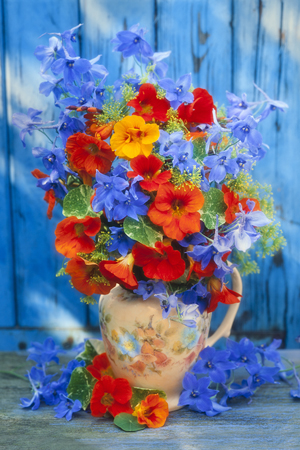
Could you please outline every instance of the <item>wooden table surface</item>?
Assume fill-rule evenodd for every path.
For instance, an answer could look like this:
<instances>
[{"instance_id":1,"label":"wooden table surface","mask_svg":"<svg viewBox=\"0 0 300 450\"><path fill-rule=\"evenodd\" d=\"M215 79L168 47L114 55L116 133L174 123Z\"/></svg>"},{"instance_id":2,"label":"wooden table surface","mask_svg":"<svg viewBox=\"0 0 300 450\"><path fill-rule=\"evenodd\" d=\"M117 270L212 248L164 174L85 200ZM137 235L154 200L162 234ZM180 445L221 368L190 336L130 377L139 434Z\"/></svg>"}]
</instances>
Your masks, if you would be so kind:
<instances>
[{"instance_id":1,"label":"wooden table surface","mask_svg":"<svg viewBox=\"0 0 300 450\"><path fill-rule=\"evenodd\" d=\"M135 433L126 433L115 427L110 419L98 419L83 411L74 415L72 421L54 418L54 409L43 404L38 411L18 407L20 397L30 397L31 393L27 382L12 376L0 374L0 450L76 450L80 449L115 450L167 450L171 449L186 450L262 450L266 449L279 450L300 449L300 400L292 399L289 394L290 386L283 382L278 385L266 385L261 387L253 398L253 402L249 406L246 399L235 399L231 402L232 410L212 418L184 409L170 414L164 427L159 429L148 429ZM0 370L10 370L22 375L33 365L31 361L26 361L25 353L0 353ZM284 356L300 364L300 350L281 351Z\"/></svg>"}]
</instances>

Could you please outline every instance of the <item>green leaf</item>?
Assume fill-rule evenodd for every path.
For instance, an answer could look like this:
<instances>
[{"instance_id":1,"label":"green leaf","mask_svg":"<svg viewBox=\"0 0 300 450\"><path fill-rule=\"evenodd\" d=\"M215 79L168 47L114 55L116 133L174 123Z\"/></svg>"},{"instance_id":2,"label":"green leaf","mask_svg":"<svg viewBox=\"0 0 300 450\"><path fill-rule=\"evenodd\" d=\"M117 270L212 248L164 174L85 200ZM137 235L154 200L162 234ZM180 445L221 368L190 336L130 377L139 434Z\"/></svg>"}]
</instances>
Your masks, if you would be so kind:
<instances>
[{"instance_id":1,"label":"green leaf","mask_svg":"<svg viewBox=\"0 0 300 450\"><path fill-rule=\"evenodd\" d=\"M148 395L155 394L159 394L159 397L166 399L167 399L167 396L165 392L161 390L153 389L141 388L137 387L133 387L132 390L132 397L130 401L132 409L133 408L134 409L136 405L140 403L143 399L144 401Z\"/></svg>"},{"instance_id":2,"label":"green leaf","mask_svg":"<svg viewBox=\"0 0 300 450\"><path fill-rule=\"evenodd\" d=\"M77 399L81 402L83 409L86 410L91 400L93 390L94 386L97 381L87 370L85 367L78 367L73 370L69 384L67 388L68 397L74 401Z\"/></svg>"},{"instance_id":3,"label":"green leaf","mask_svg":"<svg viewBox=\"0 0 300 450\"><path fill-rule=\"evenodd\" d=\"M155 226L150 220L147 216L139 216L139 222L127 216L123 223L124 231L130 238L150 247L154 247L157 241L162 241L163 235L160 230L160 227Z\"/></svg>"},{"instance_id":4,"label":"green leaf","mask_svg":"<svg viewBox=\"0 0 300 450\"><path fill-rule=\"evenodd\" d=\"M227 207L224 201L224 195L222 191L216 188L210 188L209 192L202 192L205 199L205 202L201 213L201 217L207 229L215 229L216 225L216 214L218 214L218 218L219 226L225 223L225 212Z\"/></svg>"},{"instance_id":5,"label":"green leaf","mask_svg":"<svg viewBox=\"0 0 300 450\"><path fill-rule=\"evenodd\" d=\"M67 217L74 216L79 219L83 219L87 216L94 217L99 217L99 214L95 213L92 209L90 205L90 198L94 193L93 189L89 186L85 185L80 186L71 190L64 199L63 204L63 215Z\"/></svg>"},{"instance_id":6,"label":"green leaf","mask_svg":"<svg viewBox=\"0 0 300 450\"><path fill-rule=\"evenodd\" d=\"M114 424L123 430L129 432L133 432L141 430L145 428L147 427L144 425L139 424L138 421L137 417L130 415L132 414L125 413L121 413L114 417Z\"/></svg>"},{"instance_id":7,"label":"green leaf","mask_svg":"<svg viewBox=\"0 0 300 450\"><path fill-rule=\"evenodd\" d=\"M103 341L98 340L94 339L90 339L85 342L85 350L76 357L77 360L80 361L84 360L86 365L87 366L92 364L94 357L101 353L105 352Z\"/></svg>"},{"instance_id":8,"label":"green leaf","mask_svg":"<svg viewBox=\"0 0 300 450\"><path fill-rule=\"evenodd\" d=\"M206 142L202 138L198 138L194 140L193 141L193 159L200 164L203 165L203 160L207 155L205 149Z\"/></svg>"}]
</instances>

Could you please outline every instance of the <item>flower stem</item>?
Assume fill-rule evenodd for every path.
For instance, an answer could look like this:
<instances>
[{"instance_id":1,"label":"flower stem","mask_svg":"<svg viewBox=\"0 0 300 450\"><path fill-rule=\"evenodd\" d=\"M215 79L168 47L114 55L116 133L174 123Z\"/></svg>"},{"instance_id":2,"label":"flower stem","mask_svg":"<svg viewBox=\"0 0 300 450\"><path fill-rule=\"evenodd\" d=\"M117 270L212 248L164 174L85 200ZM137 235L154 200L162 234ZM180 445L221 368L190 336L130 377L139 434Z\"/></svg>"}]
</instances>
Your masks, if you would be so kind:
<instances>
[{"instance_id":1,"label":"flower stem","mask_svg":"<svg viewBox=\"0 0 300 450\"><path fill-rule=\"evenodd\" d=\"M28 378L27 378L12 371L0 370L0 374L1 373L9 375L14 376L23 380L28 381Z\"/></svg>"},{"instance_id":2,"label":"flower stem","mask_svg":"<svg viewBox=\"0 0 300 450\"><path fill-rule=\"evenodd\" d=\"M293 369L283 369L278 372L279 373L288 372L292 370ZM293 368L297 369L300 368L300 365L298 365Z\"/></svg>"}]
</instances>

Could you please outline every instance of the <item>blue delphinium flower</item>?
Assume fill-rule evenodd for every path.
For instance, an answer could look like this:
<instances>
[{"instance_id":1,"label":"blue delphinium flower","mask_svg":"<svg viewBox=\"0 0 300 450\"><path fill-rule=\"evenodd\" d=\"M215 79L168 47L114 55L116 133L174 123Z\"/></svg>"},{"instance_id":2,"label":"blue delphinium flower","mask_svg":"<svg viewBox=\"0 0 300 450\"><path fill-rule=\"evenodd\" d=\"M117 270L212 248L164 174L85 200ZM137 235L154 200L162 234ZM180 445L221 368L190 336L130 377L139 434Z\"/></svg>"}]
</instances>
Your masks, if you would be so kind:
<instances>
[{"instance_id":1,"label":"blue delphinium flower","mask_svg":"<svg viewBox=\"0 0 300 450\"><path fill-rule=\"evenodd\" d=\"M173 157L173 167L178 167L181 173L183 173L185 169L188 172L193 172L193 167L198 168L199 164L194 160L192 159L193 153L193 143L190 141L184 141L181 146L173 145L168 151L164 153L164 157L171 156Z\"/></svg>"},{"instance_id":2,"label":"blue delphinium flower","mask_svg":"<svg viewBox=\"0 0 300 450\"><path fill-rule=\"evenodd\" d=\"M218 232L218 216L216 216L216 225L214 239L212 244L206 246L200 245L196 245L192 251L185 252L192 257L194 261L201 262L202 269L205 269L209 263L212 259L217 265L218 269L216 269L215 274L217 277L222 276L226 273L232 272L233 268L228 266L222 259L225 253L231 252L231 242L228 238L224 236L220 236Z\"/></svg>"},{"instance_id":3,"label":"blue delphinium flower","mask_svg":"<svg viewBox=\"0 0 300 450\"><path fill-rule=\"evenodd\" d=\"M173 109L177 109L183 102L187 103L191 103L194 101L194 97L192 93L187 91L190 89L192 81L191 72L182 76L175 82L170 78L161 79L157 82L160 87L166 90L166 97L170 102L170 104Z\"/></svg>"},{"instance_id":4,"label":"blue delphinium flower","mask_svg":"<svg viewBox=\"0 0 300 450\"><path fill-rule=\"evenodd\" d=\"M66 398L61 401L58 406L54 408L54 410L57 414L56 413L55 418L61 418L66 417L67 421L69 421L72 419L72 415L82 409L82 405L80 401L77 399L74 401L66 397Z\"/></svg>"},{"instance_id":5,"label":"blue delphinium flower","mask_svg":"<svg viewBox=\"0 0 300 450\"><path fill-rule=\"evenodd\" d=\"M203 162L207 167L211 168L209 175L209 182L215 181L218 183L222 183L228 172L234 176L238 173L238 168L235 159L231 158L231 154L233 149L231 146L228 150L223 151L216 155L211 155L204 158Z\"/></svg>"},{"instance_id":6,"label":"blue delphinium flower","mask_svg":"<svg viewBox=\"0 0 300 450\"><path fill-rule=\"evenodd\" d=\"M262 211L253 211L255 204L252 200L247 200L247 205L251 212L245 213L240 204L240 212L236 213L237 223L237 228L232 231L228 233L228 238L233 240L236 248L240 251L246 251L250 248L252 244L260 238L260 234L256 231L254 227L259 227L267 225L271 222L265 215Z\"/></svg>"},{"instance_id":7,"label":"blue delphinium flower","mask_svg":"<svg viewBox=\"0 0 300 450\"><path fill-rule=\"evenodd\" d=\"M46 364L50 362L53 361L59 365L59 359L57 356L58 353L64 353L64 351L60 349L60 347L55 345L54 340L50 337L48 337L43 344L36 342L32 342L30 348L28 349L29 355L26 360L32 360L36 362L38 367L45 367L45 363Z\"/></svg>"},{"instance_id":8,"label":"blue delphinium flower","mask_svg":"<svg viewBox=\"0 0 300 450\"><path fill-rule=\"evenodd\" d=\"M120 350L122 354L126 354L132 358L133 358L138 355L139 355L141 347L141 346L138 341L134 338L135 337L127 332L123 335L119 335L118 349Z\"/></svg>"},{"instance_id":9,"label":"blue delphinium flower","mask_svg":"<svg viewBox=\"0 0 300 450\"><path fill-rule=\"evenodd\" d=\"M69 88L69 93L73 95L57 102L65 107L71 106L78 107L84 106L88 107L93 106L93 100L91 97L94 90L95 86L93 81L90 81L83 84L79 87L70 85Z\"/></svg>"},{"instance_id":10,"label":"blue delphinium flower","mask_svg":"<svg viewBox=\"0 0 300 450\"><path fill-rule=\"evenodd\" d=\"M207 242L207 239L201 233L197 232L196 233L188 234L185 236L183 240L179 241L178 241L181 246L186 248L187 247L190 245L194 245L193 246L201 244Z\"/></svg>"},{"instance_id":11,"label":"blue delphinium flower","mask_svg":"<svg viewBox=\"0 0 300 450\"><path fill-rule=\"evenodd\" d=\"M288 105L282 101L276 100L271 99L265 92L254 83L254 86L264 95L266 104L266 107L262 114L260 115L259 120L261 121L265 119L270 113L277 110L278 109L283 112L285 112L285 109L288 108Z\"/></svg>"},{"instance_id":12,"label":"blue delphinium flower","mask_svg":"<svg viewBox=\"0 0 300 450\"><path fill-rule=\"evenodd\" d=\"M184 325L188 327L195 328L197 325L197 320L200 316L199 309L197 304L192 304L186 305L182 303L178 303L177 308L178 315L180 320L183 324Z\"/></svg>"},{"instance_id":13,"label":"blue delphinium flower","mask_svg":"<svg viewBox=\"0 0 300 450\"><path fill-rule=\"evenodd\" d=\"M129 248L130 250L135 242L135 241L127 236L124 232L124 231L123 227L109 227L111 233L110 238L110 240L106 243L106 247L109 252L111 252L117 250L121 255L125 257L127 255Z\"/></svg>"},{"instance_id":14,"label":"blue delphinium flower","mask_svg":"<svg viewBox=\"0 0 300 450\"><path fill-rule=\"evenodd\" d=\"M41 65L40 70L42 74L46 72L51 66L53 64L57 57L63 57L63 53L61 50L62 46L62 42L58 39L55 37L51 37L49 40L49 47L43 46L45 45L40 45L36 47L34 54L39 61L41 61Z\"/></svg>"},{"instance_id":15,"label":"blue delphinium flower","mask_svg":"<svg viewBox=\"0 0 300 450\"><path fill-rule=\"evenodd\" d=\"M77 132L82 132L84 131L86 127L84 123L80 120L74 117L69 117L70 110L68 113L62 111L59 116L59 118L57 128L60 137L62 141L64 146L66 146L67 138Z\"/></svg>"},{"instance_id":16,"label":"blue delphinium flower","mask_svg":"<svg viewBox=\"0 0 300 450\"><path fill-rule=\"evenodd\" d=\"M64 199L65 196L68 192L67 188L60 182L60 179L59 174L57 170L52 170L52 171L48 177L38 179L37 182L36 186L39 187L45 191L49 191L52 188L57 198Z\"/></svg>"},{"instance_id":17,"label":"blue delphinium flower","mask_svg":"<svg viewBox=\"0 0 300 450\"><path fill-rule=\"evenodd\" d=\"M104 82L107 77L109 73L105 66L97 64L96 64L99 60L101 56L102 55L99 55L94 58L90 60L89 61L91 65L91 67L89 71L83 74L83 80L84 82L93 81L94 83L97 81L99 82L101 79L101 83Z\"/></svg>"},{"instance_id":18,"label":"blue delphinium flower","mask_svg":"<svg viewBox=\"0 0 300 450\"><path fill-rule=\"evenodd\" d=\"M39 92L47 97L51 94L51 91L53 93L55 102L59 101L61 94L62 96L63 91L60 85L60 84L63 79L62 77L58 79L48 74L42 74L42 76L46 81L40 83L39 88Z\"/></svg>"},{"instance_id":19,"label":"blue delphinium flower","mask_svg":"<svg viewBox=\"0 0 300 450\"><path fill-rule=\"evenodd\" d=\"M250 378L246 380L242 380L242 381L241 385L240 385L236 383L232 383L228 389L227 385L223 384L222 385L225 390L225 394L220 401L221 406L227 406L227 400L231 398L241 397L248 398L249 398L254 394L255 390L251 384L251 380L249 379L252 377L248 377Z\"/></svg>"},{"instance_id":20,"label":"blue delphinium flower","mask_svg":"<svg viewBox=\"0 0 300 450\"><path fill-rule=\"evenodd\" d=\"M171 53L171 51L166 51L168 52L156 52L151 56L148 57L148 61L142 61L151 65L149 69L149 65L147 69L149 74L148 82L153 83L155 84L159 79L164 78L167 72L168 68L168 64L162 61L164 59L168 57Z\"/></svg>"},{"instance_id":21,"label":"blue delphinium flower","mask_svg":"<svg viewBox=\"0 0 300 450\"><path fill-rule=\"evenodd\" d=\"M266 359L275 363L276 364L280 362L281 362L281 358L279 352L275 350L281 346L282 341L283 340L279 339L280 340L274 339L270 345L268 347L266 344L262 344L256 347L256 351L261 355L263 365L265 360Z\"/></svg>"},{"instance_id":22,"label":"blue delphinium flower","mask_svg":"<svg viewBox=\"0 0 300 450\"><path fill-rule=\"evenodd\" d=\"M227 338L226 347L230 351L230 355L229 359L237 363L237 367L239 367L257 364L257 358L255 352L255 347L253 343L247 338L243 338L239 343L233 341Z\"/></svg>"},{"instance_id":23,"label":"blue delphinium flower","mask_svg":"<svg viewBox=\"0 0 300 450\"><path fill-rule=\"evenodd\" d=\"M297 389L294 389L290 390L290 393L291 397L300 399L300 380L298 376L295 368L295 364L293 362L293 371L297 384Z\"/></svg>"},{"instance_id":24,"label":"blue delphinium flower","mask_svg":"<svg viewBox=\"0 0 300 450\"><path fill-rule=\"evenodd\" d=\"M215 109L214 108L212 112L213 114L213 118L214 122L209 128L207 131L208 139L207 137L205 149L206 153L208 153L210 148L210 145L212 142L216 144L222 139L222 134L225 132L229 132L230 130L221 126L218 121Z\"/></svg>"},{"instance_id":25,"label":"blue delphinium flower","mask_svg":"<svg viewBox=\"0 0 300 450\"><path fill-rule=\"evenodd\" d=\"M202 314L208 306L210 302L211 297L211 293L207 291L207 288L200 281L190 289L185 291L182 296L181 299L183 303L187 305L192 304L197 304L200 312Z\"/></svg>"},{"instance_id":26,"label":"blue delphinium flower","mask_svg":"<svg viewBox=\"0 0 300 450\"><path fill-rule=\"evenodd\" d=\"M218 351L212 347L207 347L201 351L199 355L199 359L193 367L192 371L197 374L208 374L212 381L216 383L225 383L226 377L225 370L229 370L237 368L236 364L228 360L230 353L229 351Z\"/></svg>"},{"instance_id":27,"label":"blue delphinium flower","mask_svg":"<svg viewBox=\"0 0 300 450\"><path fill-rule=\"evenodd\" d=\"M146 31L142 28L139 28L139 24L134 25L126 31L122 31L117 33L115 38L110 42L117 44L112 51L118 51L122 52L123 57L126 58L130 56L136 56L138 60L139 55L146 57L153 55L153 51L150 45L143 38Z\"/></svg>"},{"instance_id":28,"label":"blue delphinium flower","mask_svg":"<svg viewBox=\"0 0 300 450\"><path fill-rule=\"evenodd\" d=\"M227 98L231 105L227 108L227 117L230 118L235 117L239 118L242 114L243 118L251 113L252 106L256 104L255 102L248 102L247 99L247 94L243 93L241 97L236 96L235 94L231 93L227 90L226 93Z\"/></svg>"},{"instance_id":29,"label":"blue delphinium flower","mask_svg":"<svg viewBox=\"0 0 300 450\"><path fill-rule=\"evenodd\" d=\"M38 116L43 112L32 108L28 108L27 114L19 113L14 113L12 117L12 123L16 126L21 129L20 134L20 138L22 142L24 147L26 147L25 141L25 137L27 133L30 135L36 130L40 128L45 128L42 126L51 122L42 122L42 119Z\"/></svg>"},{"instance_id":30,"label":"blue delphinium flower","mask_svg":"<svg viewBox=\"0 0 300 450\"><path fill-rule=\"evenodd\" d=\"M29 380L33 391L33 396L31 399L25 398L20 398L21 406L25 408L32 406L32 410L35 410L39 408L41 399L43 399L43 395L45 390L49 382L53 375L45 375L45 371L41 370L36 367L32 367L30 371L26 376ZM35 345L39 343L33 343ZM34 358L29 358L32 359Z\"/></svg>"},{"instance_id":31,"label":"blue delphinium flower","mask_svg":"<svg viewBox=\"0 0 300 450\"><path fill-rule=\"evenodd\" d=\"M213 406L210 398L218 393L219 391L207 388L211 382L210 378L205 377L198 379L193 375L191 373L187 372L184 377L182 384L184 389L180 396L178 404L180 406L188 406L192 408L202 412L209 411L213 410Z\"/></svg>"},{"instance_id":32,"label":"blue delphinium flower","mask_svg":"<svg viewBox=\"0 0 300 450\"><path fill-rule=\"evenodd\" d=\"M96 194L92 202L92 207L95 212L101 212L104 208L108 220L112 220L113 210L114 206L116 205L116 201L126 201L127 197L122 191L129 186L129 182L120 177L105 175L96 170L96 179L97 183L93 186L96 188Z\"/></svg>"},{"instance_id":33,"label":"blue delphinium flower","mask_svg":"<svg viewBox=\"0 0 300 450\"><path fill-rule=\"evenodd\" d=\"M277 374L280 368L276 367L269 367L263 366L260 364L253 364L255 365L248 364L246 367L247 370L251 376L247 379L251 382L251 386L254 390L255 389L263 384L267 383L265 382L271 383L275 383L273 376Z\"/></svg>"},{"instance_id":34,"label":"blue delphinium flower","mask_svg":"<svg viewBox=\"0 0 300 450\"><path fill-rule=\"evenodd\" d=\"M66 159L65 152L63 148L57 148L56 149L54 145L51 150L41 147L34 147L32 150L33 156L37 158L41 157L44 165L47 170L56 170L58 173L60 178L65 178L65 169L63 165Z\"/></svg>"},{"instance_id":35,"label":"blue delphinium flower","mask_svg":"<svg viewBox=\"0 0 300 450\"><path fill-rule=\"evenodd\" d=\"M44 34L53 35L59 36L61 39L66 49L70 55L75 56L75 52L73 48L72 43L76 43L76 36L77 30L83 25L81 24L78 25L61 33L45 33L41 36L40 37L44 36Z\"/></svg>"},{"instance_id":36,"label":"blue delphinium flower","mask_svg":"<svg viewBox=\"0 0 300 450\"><path fill-rule=\"evenodd\" d=\"M114 220L121 220L126 217L130 217L138 222L138 215L146 215L148 211L148 207L144 204L149 200L150 197L144 194L140 191L135 190L131 186L131 189L126 191L125 192L126 199L115 206L114 211Z\"/></svg>"},{"instance_id":37,"label":"blue delphinium flower","mask_svg":"<svg viewBox=\"0 0 300 450\"><path fill-rule=\"evenodd\" d=\"M177 296L173 294L169 295L166 293L158 293L160 294L155 294L155 298L156 297L160 300L160 304L162 311L162 316L164 319L168 317L172 308L176 308L178 300Z\"/></svg>"},{"instance_id":38,"label":"blue delphinium flower","mask_svg":"<svg viewBox=\"0 0 300 450\"><path fill-rule=\"evenodd\" d=\"M234 137L238 138L242 142L247 145L251 148L259 148L262 144L262 136L260 132L256 130L258 122L253 116L250 115L243 120L235 121L227 125L231 129Z\"/></svg>"},{"instance_id":39,"label":"blue delphinium flower","mask_svg":"<svg viewBox=\"0 0 300 450\"><path fill-rule=\"evenodd\" d=\"M212 401L212 405L213 409L209 411L205 411L205 413L208 417L212 417L223 412L225 412L232 409L231 407L221 405L216 402Z\"/></svg>"},{"instance_id":40,"label":"blue delphinium flower","mask_svg":"<svg viewBox=\"0 0 300 450\"><path fill-rule=\"evenodd\" d=\"M161 156L164 156L166 152L170 150L173 145L175 144L175 149L177 145L181 145L183 142L187 142L182 139L183 135L183 131L177 131L170 134L163 130L160 130L160 136L157 142L161 145L160 146L159 152Z\"/></svg>"},{"instance_id":41,"label":"blue delphinium flower","mask_svg":"<svg viewBox=\"0 0 300 450\"><path fill-rule=\"evenodd\" d=\"M143 297L143 300L147 300L150 296L157 294L161 294L166 292L166 288L163 282L161 281L149 280L147 281L139 281L137 289L133 290L134 293Z\"/></svg>"},{"instance_id":42,"label":"blue delphinium flower","mask_svg":"<svg viewBox=\"0 0 300 450\"><path fill-rule=\"evenodd\" d=\"M95 89L94 93L95 101L95 107L99 109L101 109L106 99L106 97L105 93L106 89L104 85L104 82L101 82Z\"/></svg>"},{"instance_id":43,"label":"blue delphinium flower","mask_svg":"<svg viewBox=\"0 0 300 450\"><path fill-rule=\"evenodd\" d=\"M52 64L51 69L54 75L58 75L63 72L64 82L65 87L68 89L70 85L74 82L81 84L81 75L87 72L91 69L91 63L86 59L74 56L69 55L69 53L64 49L65 54L63 58L58 59Z\"/></svg>"}]
</instances>

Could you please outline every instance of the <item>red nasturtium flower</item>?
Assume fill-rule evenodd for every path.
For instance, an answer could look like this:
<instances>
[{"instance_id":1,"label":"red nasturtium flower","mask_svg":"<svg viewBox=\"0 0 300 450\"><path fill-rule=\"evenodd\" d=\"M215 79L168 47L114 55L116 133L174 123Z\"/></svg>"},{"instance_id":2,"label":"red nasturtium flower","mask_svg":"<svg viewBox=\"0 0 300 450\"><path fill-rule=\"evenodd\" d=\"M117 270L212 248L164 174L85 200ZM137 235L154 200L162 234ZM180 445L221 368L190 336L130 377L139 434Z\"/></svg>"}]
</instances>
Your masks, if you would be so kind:
<instances>
[{"instance_id":1,"label":"red nasturtium flower","mask_svg":"<svg viewBox=\"0 0 300 450\"><path fill-rule=\"evenodd\" d=\"M132 396L132 391L128 381L122 378L113 379L111 376L105 375L95 384L92 395L90 406L92 416L97 417L102 417L108 410L114 417L121 413L127 413L131 414L133 411L130 405L130 400Z\"/></svg>"},{"instance_id":2,"label":"red nasturtium flower","mask_svg":"<svg viewBox=\"0 0 300 450\"><path fill-rule=\"evenodd\" d=\"M144 118L145 121L150 121L153 119L164 122L167 121L167 112L170 107L170 102L166 99L161 99L157 98L157 93L155 88L152 84L148 83L144 83L139 90L139 94L133 99L126 104L136 109L135 110L134 115L138 115Z\"/></svg>"},{"instance_id":3,"label":"red nasturtium flower","mask_svg":"<svg viewBox=\"0 0 300 450\"><path fill-rule=\"evenodd\" d=\"M69 258L76 256L78 252L85 253L90 253L95 250L95 243L90 236L95 236L100 230L101 226L101 222L100 218L93 218L88 216L83 219L79 219L75 216L71 216L58 223L57 227L55 231L56 238L55 242L56 250L60 253Z\"/></svg>"},{"instance_id":4,"label":"red nasturtium flower","mask_svg":"<svg viewBox=\"0 0 300 450\"><path fill-rule=\"evenodd\" d=\"M76 170L84 170L94 178L97 170L104 174L110 170L112 162L116 158L110 147L107 143L92 136L89 136L83 133L76 133L68 138L66 145L66 150L69 155L69 161L72 163Z\"/></svg>"},{"instance_id":5,"label":"red nasturtium flower","mask_svg":"<svg viewBox=\"0 0 300 450\"><path fill-rule=\"evenodd\" d=\"M100 271L104 276L117 282L129 289L134 289L138 287L138 283L132 271L134 263L135 263L133 255L130 252L127 256L116 261L101 261L99 265Z\"/></svg>"},{"instance_id":6,"label":"red nasturtium flower","mask_svg":"<svg viewBox=\"0 0 300 450\"><path fill-rule=\"evenodd\" d=\"M239 298L241 295L232 290L227 288L225 284L222 285L221 280L213 276L209 280L207 285L207 289L211 294L211 298L209 306L207 309L207 313L214 312L217 307L219 302L226 304L232 304L240 302Z\"/></svg>"},{"instance_id":7,"label":"red nasturtium flower","mask_svg":"<svg viewBox=\"0 0 300 450\"><path fill-rule=\"evenodd\" d=\"M228 224L232 223L236 218L236 213L240 212L239 204L241 204L243 210L247 213L250 211L246 201L250 200L255 202L254 211L260 210L260 205L258 200L250 198L239 199L239 195L233 191L231 191L224 183L222 186L222 190L224 194L224 201L227 206L225 213L225 219Z\"/></svg>"},{"instance_id":8,"label":"red nasturtium flower","mask_svg":"<svg viewBox=\"0 0 300 450\"><path fill-rule=\"evenodd\" d=\"M198 123L211 124L213 121L213 117L212 110L217 108L214 105L212 96L204 89L196 88L193 92L194 97L194 101L191 103L186 105L183 103L179 106L178 110L178 117L184 121L191 123Z\"/></svg>"},{"instance_id":9,"label":"red nasturtium flower","mask_svg":"<svg viewBox=\"0 0 300 450\"><path fill-rule=\"evenodd\" d=\"M163 164L161 160L154 155L150 154L148 158L144 155L140 155L132 159L130 163L131 167L133 170L126 173L129 178L133 178L139 175L145 179L139 182L140 186L144 189L148 191L157 191L160 185L166 183L172 176L170 171L165 171L161 172L161 168Z\"/></svg>"},{"instance_id":10,"label":"red nasturtium flower","mask_svg":"<svg viewBox=\"0 0 300 450\"><path fill-rule=\"evenodd\" d=\"M155 224L163 226L164 234L172 239L181 240L185 237L187 233L194 233L200 231L200 213L198 212L202 207L204 203L204 198L201 192L198 188L187 183L175 189L174 185L169 182L159 186L159 187L155 201L150 207L148 211L148 215L151 221Z\"/></svg>"},{"instance_id":11,"label":"red nasturtium flower","mask_svg":"<svg viewBox=\"0 0 300 450\"><path fill-rule=\"evenodd\" d=\"M159 394L149 394L144 401L143 399L136 407L132 415L137 417L139 423L147 425L150 428L158 428L163 426L169 414L168 404L165 399L159 397Z\"/></svg>"},{"instance_id":12,"label":"red nasturtium flower","mask_svg":"<svg viewBox=\"0 0 300 450\"><path fill-rule=\"evenodd\" d=\"M155 248L145 246L139 243L133 245L132 252L136 265L143 267L144 274L149 278L156 279L160 279L164 281L172 281L182 276L185 270L185 263L181 256L180 252L178 250L174 250L171 245L165 245L161 242L156 242Z\"/></svg>"},{"instance_id":13,"label":"red nasturtium flower","mask_svg":"<svg viewBox=\"0 0 300 450\"><path fill-rule=\"evenodd\" d=\"M111 290L116 284L114 281L107 279L100 273L99 269L99 265L93 262L90 262L78 256L71 259L68 263L65 270L71 276L71 280L74 287L80 292L84 294L89 296L95 294L100 294L104 295L108 294Z\"/></svg>"},{"instance_id":14,"label":"red nasturtium flower","mask_svg":"<svg viewBox=\"0 0 300 450\"><path fill-rule=\"evenodd\" d=\"M90 372L93 377L99 380L103 377L103 376L108 375L114 378L113 372L108 358L106 353L102 353L102 354L95 356L93 360L93 364L86 367L86 369Z\"/></svg>"},{"instance_id":15,"label":"red nasturtium flower","mask_svg":"<svg viewBox=\"0 0 300 450\"><path fill-rule=\"evenodd\" d=\"M56 200L55 194L53 188L48 191L47 190L43 199L48 203L47 216L49 220L52 218L52 212L54 208ZM35 178L40 179L49 177L49 175L42 172L38 169L34 169L31 173Z\"/></svg>"}]
</instances>

